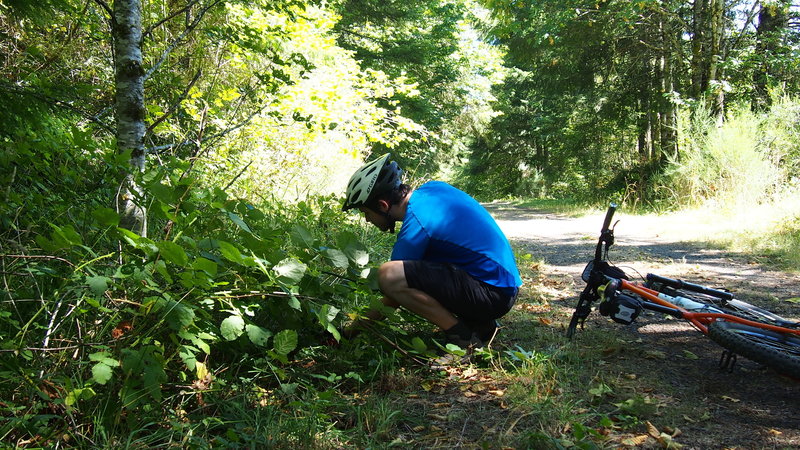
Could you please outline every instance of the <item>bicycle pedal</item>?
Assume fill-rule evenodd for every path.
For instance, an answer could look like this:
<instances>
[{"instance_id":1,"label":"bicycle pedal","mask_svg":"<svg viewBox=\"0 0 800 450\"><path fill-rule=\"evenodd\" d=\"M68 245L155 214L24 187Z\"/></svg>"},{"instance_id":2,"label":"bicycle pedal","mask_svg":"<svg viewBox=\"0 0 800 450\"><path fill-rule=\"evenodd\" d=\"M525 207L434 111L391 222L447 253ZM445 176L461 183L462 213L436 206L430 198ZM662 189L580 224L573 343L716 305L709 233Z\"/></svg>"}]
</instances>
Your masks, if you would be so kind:
<instances>
[{"instance_id":1,"label":"bicycle pedal","mask_svg":"<svg viewBox=\"0 0 800 450\"><path fill-rule=\"evenodd\" d=\"M728 370L728 373L732 373L737 360L737 355L729 350L726 350L722 352L719 364L719 370Z\"/></svg>"}]
</instances>

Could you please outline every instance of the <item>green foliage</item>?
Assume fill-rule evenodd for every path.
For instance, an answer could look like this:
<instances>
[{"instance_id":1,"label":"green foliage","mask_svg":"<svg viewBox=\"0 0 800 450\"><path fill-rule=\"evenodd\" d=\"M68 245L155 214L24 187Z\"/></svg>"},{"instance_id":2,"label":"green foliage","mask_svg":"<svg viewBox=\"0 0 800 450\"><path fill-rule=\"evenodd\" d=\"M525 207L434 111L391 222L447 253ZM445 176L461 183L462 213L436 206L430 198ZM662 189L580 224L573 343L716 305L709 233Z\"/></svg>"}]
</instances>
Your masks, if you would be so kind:
<instances>
[{"instance_id":1,"label":"green foliage","mask_svg":"<svg viewBox=\"0 0 800 450\"><path fill-rule=\"evenodd\" d=\"M211 383L225 383L213 373L233 364L240 370L255 368L256 360L245 355L261 355L258 364L272 368L272 375L260 383L264 386L311 382L301 373L289 375L296 354L331 336L338 340L344 309L350 310L371 294L368 265L381 258L371 257L360 237L336 224L347 222L335 197L318 198L294 205L264 204L260 207L231 197L219 188L197 188L191 178L181 176L187 164L176 160L141 174L153 221L161 231L146 239L119 227L116 212L102 205L90 213L56 215L70 200L50 197L51 203L23 202L3 212L3 219L12 225L3 236L4 300L0 316L0 335L3 343L0 361L9 376L3 378L2 389L26 405L25 414L37 414L43 408L58 407L70 414L101 414L100 427L120 430L121 420L133 428L159 416L174 396L173 384L193 384L207 390ZM12 428L4 428L3 435L20 439L28 429L16 422ZM94 165L76 165L76 178L91 178ZM53 223L45 224L37 214L52 218ZM43 402L29 403L33 396L43 397ZM13 191L22 200L28 191ZM13 254L8 251L11 243L19 247ZM108 404L120 404L121 408L107 409Z\"/></svg>"}]
</instances>

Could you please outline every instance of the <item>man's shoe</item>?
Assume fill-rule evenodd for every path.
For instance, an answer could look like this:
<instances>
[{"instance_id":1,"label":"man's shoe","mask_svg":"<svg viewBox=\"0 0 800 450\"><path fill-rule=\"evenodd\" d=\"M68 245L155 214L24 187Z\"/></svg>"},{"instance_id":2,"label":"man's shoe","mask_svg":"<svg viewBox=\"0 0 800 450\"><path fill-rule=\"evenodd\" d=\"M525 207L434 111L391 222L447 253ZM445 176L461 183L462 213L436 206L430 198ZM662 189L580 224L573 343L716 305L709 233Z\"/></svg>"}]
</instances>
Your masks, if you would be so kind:
<instances>
[{"instance_id":1,"label":"man's shoe","mask_svg":"<svg viewBox=\"0 0 800 450\"><path fill-rule=\"evenodd\" d=\"M469 328L473 330L475 336L482 341L486 343L491 341L494 337L499 327L499 324L496 319L492 319L487 322L476 323L474 322L465 322Z\"/></svg>"},{"instance_id":2,"label":"man's shoe","mask_svg":"<svg viewBox=\"0 0 800 450\"><path fill-rule=\"evenodd\" d=\"M465 350L469 351L472 349L482 347L484 346L484 341L479 338L477 334L473 332L469 339L462 338L461 336L453 334L449 334L445 335L445 340L447 344L452 344L456 345Z\"/></svg>"}]
</instances>

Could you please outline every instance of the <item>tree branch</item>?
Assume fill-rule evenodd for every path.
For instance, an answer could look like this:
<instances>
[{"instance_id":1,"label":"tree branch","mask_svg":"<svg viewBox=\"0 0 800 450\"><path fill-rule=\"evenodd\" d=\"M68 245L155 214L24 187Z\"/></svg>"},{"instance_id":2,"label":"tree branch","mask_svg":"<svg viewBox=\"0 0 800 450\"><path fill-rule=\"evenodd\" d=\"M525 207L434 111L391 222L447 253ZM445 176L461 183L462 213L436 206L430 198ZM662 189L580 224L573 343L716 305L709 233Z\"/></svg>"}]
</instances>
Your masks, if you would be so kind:
<instances>
[{"instance_id":1,"label":"tree branch","mask_svg":"<svg viewBox=\"0 0 800 450\"><path fill-rule=\"evenodd\" d=\"M157 119L146 129L145 133L150 133L156 126L162 122L168 117L173 114L180 104L187 96L190 90L198 80L202 74L202 70L198 70L198 71L182 93L183 94L179 95L177 100L170 108L170 109Z\"/></svg>"},{"instance_id":2,"label":"tree branch","mask_svg":"<svg viewBox=\"0 0 800 450\"><path fill-rule=\"evenodd\" d=\"M159 21L148 28L143 34L143 39L147 38L154 30L175 17L180 14L186 11L201 1L202 0L191 0L187 5L171 14L165 18Z\"/></svg>"},{"instance_id":3,"label":"tree branch","mask_svg":"<svg viewBox=\"0 0 800 450\"><path fill-rule=\"evenodd\" d=\"M43 102L72 111L80 115L86 119L97 124L104 130L112 134L116 133L113 127L101 121L97 115L93 115L72 105L70 102L64 101L38 93L32 90L5 83L0 83L0 89L6 90L8 92L19 95L26 95L37 99Z\"/></svg>"},{"instance_id":4,"label":"tree branch","mask_svg":"<svg viewBox=\"0 0 800 450\"><path fill-rule=\"evenodd\" d=\"M191 144L198 145L214 139L220 138L250 123L255 116L263 111L268 105L264 105L241 122L214 135L208 137L201 140L189 140L178 143L169 144L160 146L152 147L145 149L146 153L159 153L163 151L182 146Z\"/></svg>"},{"instance_id":5,"label":"tree branch","mask_svg":"<svg viewBox=\"0 0 800 450\"><path fill-rule=\"evenodd\" d=\"M178 35L162 53L159 59L147 72L144 76L145 81L149 79L155 71L157 71L166 60L170 54L183 40L183 39L197 27L202 19L209 10L215 6L223 2L225 0L215 0L204 8L199 13L180 35Z\"/></svg>"},{"instance_id":6,"label":"tree branch","mask_svg":"<svg viewBox=\"0 0 800 450\"><path fill-rule=\"evenodd\" d=\"M112 8L103 0L94 0L100 7L106 11L113 21L114 17Z\"/></svg>"}]
</instances>

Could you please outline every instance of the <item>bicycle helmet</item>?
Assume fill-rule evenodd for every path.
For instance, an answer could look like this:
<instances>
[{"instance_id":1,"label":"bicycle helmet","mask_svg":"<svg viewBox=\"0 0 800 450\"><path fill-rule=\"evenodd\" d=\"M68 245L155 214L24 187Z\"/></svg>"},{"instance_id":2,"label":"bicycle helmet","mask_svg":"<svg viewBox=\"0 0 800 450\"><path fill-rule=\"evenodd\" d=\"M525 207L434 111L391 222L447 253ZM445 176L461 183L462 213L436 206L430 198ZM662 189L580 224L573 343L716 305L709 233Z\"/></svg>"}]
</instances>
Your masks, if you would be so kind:
<instances>
[{"instance_id":1,"label":"bicycle helmet","mask_svg":"<svg viewBox=\"0 0 800 450\"><path fill-rule=\"evenodd\" d=\"M346 199L342 209L344 211L366 205L369 201L400 186L402 171L395 161L388 162L392 154L387 153L363 166L354 173L349 182L346 191Z\"/></svg>"}]
</instances>

